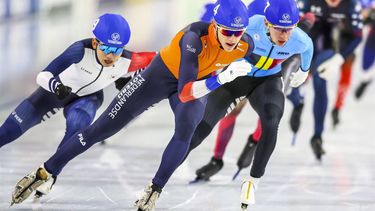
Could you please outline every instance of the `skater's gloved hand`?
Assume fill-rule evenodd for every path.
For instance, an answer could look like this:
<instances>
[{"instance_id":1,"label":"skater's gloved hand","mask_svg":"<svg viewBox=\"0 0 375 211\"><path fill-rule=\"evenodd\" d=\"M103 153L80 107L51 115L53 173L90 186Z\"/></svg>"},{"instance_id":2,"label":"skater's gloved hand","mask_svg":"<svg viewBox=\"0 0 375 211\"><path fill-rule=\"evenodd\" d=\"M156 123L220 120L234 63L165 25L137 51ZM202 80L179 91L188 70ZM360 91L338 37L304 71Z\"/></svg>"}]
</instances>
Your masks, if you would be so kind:
<instances>
[{"instance_id":1,"label":"skater's gloved hand","mask_svg":"<svg viewBox=\"0 0 375 211\"><path fill-rule=\"evenodd\" d=\"M247 61L243 60L235 62L234 62L229 65L224 71L219 74L218 75L218 82L221 84L227 83L232 81L238 77L240 76L244 76L248 75L251 71L252 67Z\"/></svg>"},{"instance_id":2,"label":"skater's gloved hand","mask_svg":"<svg viewBox=\"0 0 375 211\"><path fill-rule=\"evenodd\" d=\"M72 88L68 86L66 86L61 83L59 84L58 84L54 91L58 98L61 100L65 99L71 92L72 90Z\"/></svg>"},{"instance_id":3,"label":"skater's gloved hand","mask_svg":"<svg viewBox=\"0 0 375 211\"><path fill-rule=\"evenodd\" d=\"M300 68L298 71L294 72L293 71L290 75L290 86L295 88L296 87L297 87L304 83L308 76L308 71L302 71Z\"/></svg>"},{"instance_id":4,"label":"skater's gloved hand","mask_svg":"<svg viewBox=\"0 0 375 211\"><path fill-rule=\"evenodd\" d=\"M329 75L338 73L340 69L342 64L344 63L344 59L341 54L337 53L336 54L318 66L317 70L319 75L322 79L327 79Z\"/></svg>"}]
</instances>

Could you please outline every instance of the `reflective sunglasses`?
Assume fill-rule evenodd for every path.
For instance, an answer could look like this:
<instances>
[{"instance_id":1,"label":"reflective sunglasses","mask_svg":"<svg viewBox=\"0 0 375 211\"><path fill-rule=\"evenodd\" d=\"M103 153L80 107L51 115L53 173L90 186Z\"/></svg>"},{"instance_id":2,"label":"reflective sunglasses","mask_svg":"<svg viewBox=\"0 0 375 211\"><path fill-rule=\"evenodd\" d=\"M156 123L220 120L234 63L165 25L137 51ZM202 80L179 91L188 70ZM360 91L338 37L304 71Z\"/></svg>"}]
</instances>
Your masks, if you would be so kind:
<instances>
[{"instance_id":1,"label":"reflective sunglasses","mask_svg":"<svg viewBox=\"0 0 375 211\"><path fill-rule=\"evenodd\" d=\"M277 32L282 33L288 33L292 31L296 26L297 25L289 26L291 27L286 27L276 26L268 22L267 24L269 28L270 27L274 28Z\"/></svg>"},{"instance_id":2,"label":"reflective sunglasses","mask_svg":"<svg viewBox=\"0 0 375 211\"><path fill-rule=\"evenodd\" d=\"M123 52L123 48L121 47L115 47L109 46L99 42L98 45L99 49L105 53L106 55L112 53L115 55L119 55Z\"/></svg>"},{"instance_id":3,"label":"reflective sunglasses","mask_svg":"<svg viewBox=\"0 0 375 211\"><path fill-rule=\"evenodd\" d=\"M239 37L243 35L245 31L245 29L239 30L231 30L223 27L217 24L217 28L220 33L225 36L230 37L233 35L236 37Z\"/></svg>"}]
</instances>

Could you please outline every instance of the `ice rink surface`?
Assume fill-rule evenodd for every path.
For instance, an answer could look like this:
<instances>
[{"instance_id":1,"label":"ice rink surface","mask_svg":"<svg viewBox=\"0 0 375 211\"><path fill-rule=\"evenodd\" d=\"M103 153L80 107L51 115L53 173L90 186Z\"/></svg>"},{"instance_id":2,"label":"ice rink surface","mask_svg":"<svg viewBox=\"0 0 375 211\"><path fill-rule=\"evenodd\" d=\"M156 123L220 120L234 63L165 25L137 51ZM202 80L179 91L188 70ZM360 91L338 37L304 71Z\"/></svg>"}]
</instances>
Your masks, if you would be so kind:
<instances>
[{"instance_id":1,"label":"ice rink surface","mask_svg":"<svg viewBox=\"0 0 375 211\"><path fill-rule=\"evenodd\" d=\"M15 205L9 208L12 190L19 179L36 168L53 154L66 129L62 111L45 122L31 129L16 141L0 149L0 210L36 210L40 211L61 210L71 211L76 210L86 211L93 210L136 210L132 207L137 195L152 179L159 165L162 153L173 133L173 116L167 101L163 101L144 113L127 127L109 139L105 145L96 145L69 163L60 175L51 193L36 203L30 199L19 205ZM283 118L280 125L278 143L256 193L257 204L248 210L262 211L375 211L375 85L370 86L362 100L355 101L353 88L358 85L361 71L357 62L353 72L353 86L349 92L341 116L341 124L333 131L330 113L334 101L338 77L332 77L329 84L330 96L329 109L326 118L326 128L323 137L326 153L321 164L316 161L310 148L310 141L313 131L312 100L313 95L311 82L306 85L306 102L302 118L303 123L295 146L291 146L292 135L288 123L291 111L291 104L287 101ZM188 184L195 176L195 170L208 162L212 154L216 133L216 128L206 141L192 153L182 166L172 176L157 202L157 210L231 211L240 210L240 193L241 179L249 176L249 168L243 170L237 180L230 181L237 168L236 162L248 136L256 126L257 116L248 104L238 118L232 142L228 146L224 159L224 168L207 183ZM35 65L29 57L33 55L33 45L24 45L23 60L12 55L7 59L0 55L2 62L8 63L7 70L3 65L0 70L0 125L19 102L35 89L34 79L39 69L50 61L42 61L28 73L29 65ZM1 31L9 30L14 35L35 23L33 21L0 26ZM45 52L39 52L38 57L54 57L67 46L69 42L57 45L48 56ZM39 25L39 34L44 33L50 28L58 27L65 30L65 25L57 20L56 26L51 25L52 21ZM102 112L117 91L112 86L105 90L105 102L98 112ZM11 53L20 47L11 48L3 36L0 46ZM138 49L147 49L144 45ZM43 42L38 40L39 46ZM27 33L36 33L32 30Z\"/></svg>"}]
</instances>

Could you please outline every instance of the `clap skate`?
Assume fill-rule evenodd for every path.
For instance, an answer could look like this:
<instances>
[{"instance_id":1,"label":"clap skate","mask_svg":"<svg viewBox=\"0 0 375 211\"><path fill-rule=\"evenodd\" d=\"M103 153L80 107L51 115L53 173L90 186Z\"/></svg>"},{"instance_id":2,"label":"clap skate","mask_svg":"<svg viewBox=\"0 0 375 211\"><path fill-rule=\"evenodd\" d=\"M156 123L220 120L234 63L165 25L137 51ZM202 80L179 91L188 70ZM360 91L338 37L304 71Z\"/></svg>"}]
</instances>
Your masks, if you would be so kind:
<instances>
[{"instance_id":1,"label":"clap skate","mask_svg":"<svg viewBox=\"0 0 375 211\"><path fill-rule=\"evenodd\" d=\"M321 137L317 136L313 136L311 140L311 145L313 152L318 160L321 161L321 156L325 154L325 149L324 151L322 144L323 146L323 142Z\"/></svg>"},{"instance_id":2,"label":"clap skate","mask_svg":"<svg viewBox=\"0 0 375 211\"><path fill-rule=\"evenodd\" d=\"M371 82L372 81L363 81L357 88L355 91L355 96L358 101L362 96L364 92L368 86Z\"/></svg>"},{"instance_id":3,"label":"clap skate","mask_svg":"<svg viewBox=\"0 0 375 211\"><path fill-rule=\"evenodd\" d=\"M154 210L156 201L159 197L159 196L162 191L162 189L152 183L151 182L144 190L144 191L139 199L137 199L134 205L137 209L138 207L137 211L150 211Z\"/></svg>"},{"instance_id":4,"label":"clap skate","mask_svg":"<svg viewBox=\"0 0 375 211\"><path fill-rule=\"evenodd\" d=\"M200 168L196 171L196 179L189 183L194 183L200 181L209 181L210 177L214 175L220 171L224 165L223 160L212 157L208 164L207 164Z\"/></svg>"},{"instance_id":5,"label":"clap skate","mask_svg":"<svg viewBox=\"0 0 375 211\"><path fill-rule=\"evenodd\" d=\"M295 143L296 137L296 135L300 127L301 121L301 117L304 105L303 103L300 104L294 107L289 121L290 127L293 133L294 133L292 141L292 145L296 144Z\"/></svg>"},{"instance_id":6,"label":"clap skate","mask_svg":"<svg viewBox=\"0 0 375 211\"><path fill-rule=\"evenodd\" d=\"M49 180L52 176L51 174L47 172L47 171L42 164L40 167L23 178L17 183L12 194L12 200L11 205L20 203L24 201L26 199L40 186Z\"/></svg>"},{"instance_id":7,"label":"clap skate","mask_svg":"<svg viewBox=\"0 0 375 211\"><path fill-rule=\"evenodd\" d=\"M243 181L241 189L241 206L242 210L247 210L248 206L250 205L254 205L255 203L255 194L256 186L254 182L250 179L247 179Z\"/></svg>"},{"instance_id":8,"label":"clap skate","mask_svg":"<svg viewBox=\"0 0 375 211\"><path fill-rule=\"evenodd\" d=\"M56 176L52 176L52 178L37 188L34 196L34 200L38 200L39 199L43 196L49 194L57 179L57 177Z\"/></svg>"},{"instance_id":9,"label":"clap skate","mask_svg":"<svg viewBox=\"0 0 375 211\"><path fill-rule=\"evenodd\" d=\"M332 111L331 116L332 114L332 118L333 128L334 128L340 123L340 119L339 116L340 110L338 108L334 108Z\"/></svg>"},{"instance_id":10,"label":"clap skate","mask_svg":"<svg viewBox=\"0 0 375 211\"><path fill-rule=\"evenodd\" d=\"M251 164L258 142L255 142L253 138L252 133L248 138L247 142L237 162L238 170L233 177L232 180L235 180L238 175L243 168L247 168Z\"/></svg>"}]
</instances>

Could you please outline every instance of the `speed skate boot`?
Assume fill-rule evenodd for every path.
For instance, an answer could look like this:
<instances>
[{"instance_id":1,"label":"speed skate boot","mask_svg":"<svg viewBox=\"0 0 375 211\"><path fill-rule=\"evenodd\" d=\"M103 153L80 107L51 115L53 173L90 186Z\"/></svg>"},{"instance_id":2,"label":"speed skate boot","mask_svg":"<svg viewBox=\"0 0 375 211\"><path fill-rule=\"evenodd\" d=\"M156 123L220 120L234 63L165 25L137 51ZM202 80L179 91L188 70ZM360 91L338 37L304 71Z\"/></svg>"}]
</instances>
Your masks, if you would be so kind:
<instances>
[{"instance_id":1,"label":"speed skate boot","mask_svg":"<svg viewBox=\"0 0 375 211\"><path fill-rule=\"evenodd\" d=\"M290 121L289 121L291 129L294 133L297 133L300 127L301 121L301 117L304 105L303 103L302 103L297 106L294 107L291 116Z\"/></svg>"},{"instance_id":2,"label":"speed skate boot","mask_svg":"<svg viewBox=\"0 0 375 211\"><path fill-rule=\"evenodd\" d=\"M27 175L19 181L16 185L12 194L12 200L11 205L20 203L24 201L26 199L40 186L49 180L52 176L44 167L42 164L39 168Z\"/></svg>"},{"instance_id":3,"label":"speed skate boot","mask_svg":"<svg viewBox=\"0 0 375 211\"><path fill-rule=\"evenodd\" d=\"M339 116L340 110L338 108L334 108L332 111L331 116L332 114L332 123L334 128L340 123L340 119Z\"/></svg>"},{"instance_id":4,"label":"speed skate boot","mask_svg":"<svg viewBox=\"0 0 375 211\"><path fill-rule=\"evenodd\" d=\"M253 157L256 149L257 147L257 142L254 141L252 134L248 137L248 138L247 142L237 162L237 165L239 169L245 168L249 166L250 166Z\"/></svg>"},{"instance_id":5,"label":"speed skate boot","mask_svg":"<svg viewBox=\"0 0 375 211\"><path fill-rule=\"evenodd\" d=\"M247 167L250 166L251 163L256 149L257 147L257 143L259 142L254 141L253 137L252 133L248 138L248 140L239 157L237 163L238 170L237 171L232 178L234 181L239 174L242 169Z\"/></svg>"},{"instance_id":6,"label":"speed skate boot","mask_svg":"<svg viewBox=\"0 0 375 211\"><path fill-rule=\"evenodd\" d=\"M371 82L372 81L363 81L357 88L355 91L355 96L358 101L362 96L364 92L368 86Z\"/></svg>"},{"instance_id":7,"label":"speed skate boot","mask_svg":"<svg viewBox=\"0 0 375 211\"><path fill-rule=\"evenodd\" d=\"M195 171L197 176L196 180L201 180L208 181L210 177L214 175L219 172L222 168L224 164L222 159L217 159L213 157L212 157L209 163Z\"/></svg>"},{"instance_id":8,"label":"speed skate boot","mask_svg":"<svg viewBox=\"0 0 375 211\"><path fill-rule=\"evenodd\" d=\"M241 191L241 206L242 210L246 210L247 209L249 205L254 205L255 203L255 191L257 188L257 184L259 179L251 178L249 179L245 179L242 184Z\"/></svg>"},{"instance_id":9,"label":"speed skate boot","mask_svg":"<svg viewBox=\"0 0 375 211\"><path fill-rule=\"evenodd\" d=\"M57 177L53 175L52 174L52 178L37 188L34 196L34 200L38 200L39 199L43 196L49 194L57 179Z\"/></svg>"},{"instance_id":10,"label":"speed skate boot","mask_svg":"<svg viewBox=\"0 0 375 211\"><path fill-rule=\"evenodd\" d=\"M323 141L321 137L319 136L313 136L311 139L311 145L313 152L318 160L321 161L321 156L325 154L325 149L324 151L322 144L323 146Z\"/></svg>"},{"instance_id":11,"label":"speed skate boot","mask_svg":"<svg viewBox=\"0 0 375 211\"><path fill-rule=\"evenodd\" d=\"M137 211L150 211L154 210L156 201L159 197L161 192L162 192L162 188L161 188L156 185L152 183L145 188L143 194L142 192L142 196L138 199L137 200L134 205L137 209Z\"/></svg>"}]
</instances>

